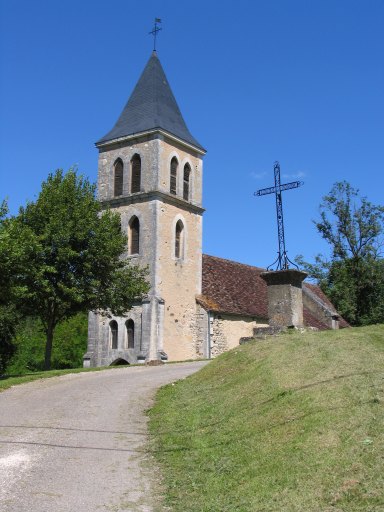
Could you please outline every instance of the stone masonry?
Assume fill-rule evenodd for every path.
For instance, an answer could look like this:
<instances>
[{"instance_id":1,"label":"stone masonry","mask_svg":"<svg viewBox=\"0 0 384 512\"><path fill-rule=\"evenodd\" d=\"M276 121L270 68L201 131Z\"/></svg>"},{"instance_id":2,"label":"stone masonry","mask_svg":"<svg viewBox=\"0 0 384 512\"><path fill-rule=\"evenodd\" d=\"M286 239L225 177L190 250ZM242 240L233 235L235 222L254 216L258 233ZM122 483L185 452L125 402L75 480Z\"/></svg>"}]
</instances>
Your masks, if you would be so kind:
<instances>
[{"instance_id":1,"label":"stone masonry","mask_svg":"<svg viewBox=\"0 0 384 512\"><path fill-rule=\"evenodd\" d=\"M288 269L279 271L267 272L262 273L261 276L267 284L268 288L268 312L269 324L272 326L291 327L289 326L301 327L304 325L303 312L302 287L302 282L308 275L304 272L293 269Z\"/></svg>"},{"instance_id":2,"label":"stone masonry","mask_svg":"<svg viewBox=\"0 0 384 512\"><path fill-rule=\"evenodd\" d=\"M89 323L89 365L107 365L119 360L131 363L145 360L162 359L181 360L196 357L195 350L195 297L201 290L202 216L203 210L201 206L202 159L200 153L170 142L161 133L142 138L136 138L100 147L98 190L101 203L112 208L120 214L122 230L128 234L129 221L135 215L140 221L140 254L125 257L130 258L132 264L148 267L151 288L147 298L128 313L126 319L90 314ZM181 170L187 162L191 168L190 187L190 201L182 200L182 180L178 179L178 193L174 196L169 196L170 178L170 162L173 157L177 158ZM133 194L129 193L131 159L136 153L141 157L142 173L141 192ZM119 157L124 165L123 196L115 198L113 194L113 176L114 164ZM184 228L183 257L175 258L175 228L178 220L182 221ZM127 350L125 323L130 318L134 319L137 342L134 349ZM116 320L119 327L119 349L111 349L109 327L111 320Z\"/></svg>"}]
</instances>

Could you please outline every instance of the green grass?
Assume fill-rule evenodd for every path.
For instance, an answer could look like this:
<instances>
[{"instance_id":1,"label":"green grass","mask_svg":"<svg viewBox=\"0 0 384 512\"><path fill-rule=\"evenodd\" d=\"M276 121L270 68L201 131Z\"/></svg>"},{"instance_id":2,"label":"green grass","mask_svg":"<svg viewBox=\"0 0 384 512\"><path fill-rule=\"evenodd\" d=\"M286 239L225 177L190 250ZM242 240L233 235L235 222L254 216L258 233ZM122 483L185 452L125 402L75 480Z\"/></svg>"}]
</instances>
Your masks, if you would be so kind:
<instances>
[{"instance_id":1,"label":"green grass","mask_svg":"<svg viewBox=\"0 0 384 512\"><path fill-rule=\"evenodd\" d=\"M151 447L162 469L167 504L173 512L278 512L380 512L384 509L384 325L342 330L301 334L296 332L242 346L222 355L195 375L159 390L154 408L150 412Z\"/></svg>"}]
</instances>

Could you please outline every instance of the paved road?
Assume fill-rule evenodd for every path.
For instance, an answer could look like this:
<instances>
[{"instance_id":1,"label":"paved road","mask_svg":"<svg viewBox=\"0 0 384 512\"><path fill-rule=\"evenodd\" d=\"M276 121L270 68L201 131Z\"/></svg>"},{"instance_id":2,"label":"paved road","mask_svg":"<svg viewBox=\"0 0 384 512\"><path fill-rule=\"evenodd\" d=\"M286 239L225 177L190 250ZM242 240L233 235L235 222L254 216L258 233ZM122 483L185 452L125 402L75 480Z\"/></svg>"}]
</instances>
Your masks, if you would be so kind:
<instances>
[{"instance_id":1,"label":"paved road","mask_svg":"<svg viewBox=\"0 0 384 512\"><path fill-rule=\"evenodd\" d=\"M147 435L147 421L144 411L151 405L156 389L160 386L191 374L207 363L196 362L150 367L127 367L102 372L74 374L42 380L14 387L0 394L0 511L5 512L118 512L122 511L155 512L161 510L159 473L152 458L145 450Z\"/></svg>"}]
</instances>

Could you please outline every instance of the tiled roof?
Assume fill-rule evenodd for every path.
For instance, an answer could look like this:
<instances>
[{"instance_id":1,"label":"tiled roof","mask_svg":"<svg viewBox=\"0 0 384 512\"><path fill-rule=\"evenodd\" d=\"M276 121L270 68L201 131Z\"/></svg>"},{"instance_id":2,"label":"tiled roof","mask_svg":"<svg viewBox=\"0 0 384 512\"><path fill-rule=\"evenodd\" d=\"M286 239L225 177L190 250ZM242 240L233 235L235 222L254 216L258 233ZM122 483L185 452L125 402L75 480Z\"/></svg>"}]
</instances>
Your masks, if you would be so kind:
<instances>
[{"instance_id":1,"label":"tiled roof","mask_svg":"<svg viewBox=\"0 0 384 512\"><path fill-rule=\"evenodd\" d=\"M320 288L310 283L303 283L306 288L311 292L315 294L329 309L336 312L334 307L330 300L328 298Z\"/></svg>"},{"instance_id":2,"label":"tiled roof","mask_svg":"<svg viewBox=\"0 0 384 512\"><path fill-rule=\"evenodd\" d=\"M198 148L205 151L195 138L190 133L183 118L157 55L156 52L153 52L134 90L115 125L112 130L99 140L97 144L109 141L133 134L138 134L155 129L161 129Z\"/></svg>"},{"instance_id":3,"label":"tiled roof","mask_svg":"<svg viewBox=\"0 0 384 512\"><path fill-rule=\"evenodd\" d=\"M202 264L202 295L197 297L197 301L207 310L219 313L224 313L258 318L266 321L268 317L267 285L260 275L265 269L203 254ZM305 325L325 329L329 327L305 307L303 313ZM308 287L329 310L335 311L334 307L329 300L319 288L305 282L303 287ZM340 326L345 327L349 325L341 318Z\"/></svg>"},{"instance_id":4,"label":"tiled roof","mask_svg":"<svg viewBox=\"0 0 384 512\"><path fill-rule=\"evenodd\" d=\"M338 315L338 314L334 306L330 300L318 286L305 282L307 283L303 283L304 289L308 290L316 296L319 301L323 303L325 307L335 314ZM346 320L339 315L339 326L342 328L350 326Z\"/></svg>"},{"instance_id":5,"label":"tiled roof","mask_svg":"<svg viewBox=\"0 0 384 512\"><path fill-rule=\"evenodd\" d=\"M263 318L268 318L267 289L265 282L260 278L260 274L264 269L242 264L228 260L203 254L202 275L202 297L197 298L204 307L213 311Z\"/></svg>"},{"instance_id":6,"label":"tiled roof","mask_svg":"<svg viewBox=\"0 0 384 512\"><path fill-rule=\"evenodd\" d=\"M308 327L314 327L320 330L325 330L329 329L329 326L322 321L319 317L315 316L313 312L312 312L304 306L303 307L303 315L304 325Z\"/></svg>"}]
</instances>

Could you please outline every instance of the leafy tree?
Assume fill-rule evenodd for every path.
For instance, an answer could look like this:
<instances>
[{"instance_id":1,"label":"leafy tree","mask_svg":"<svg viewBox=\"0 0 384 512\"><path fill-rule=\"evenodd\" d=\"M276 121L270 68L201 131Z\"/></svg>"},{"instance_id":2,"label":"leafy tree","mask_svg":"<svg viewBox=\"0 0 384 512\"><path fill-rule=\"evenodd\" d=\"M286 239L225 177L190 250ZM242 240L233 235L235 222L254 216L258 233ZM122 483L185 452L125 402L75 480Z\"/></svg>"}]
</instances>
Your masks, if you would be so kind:
<instances>
[{"instance_id":1,"label":"leafy tree","mask_svg":"<svg viewBox=\"0 0 384 512\"><path fill-rule=\"evenodd\" d=\"M49 175L36 201L28 203L25 208L21 208L19 214L4 223L8 245L0 244L0 257L7 253L13 266L10 290L10 300L22 315L40 318L45 335L45 369L50 369L53 338L56 325L80 312L91 310L123 315L132 306L134 301L148 291L148 285L145 278L147 271L129 263L123 256L126 248L126 237L121 231L119 216L108 210L102 211L100 203L95 199L95 186L82 176L78 176L74 169L70 169L66 175L61 169Z\"/></svg>"},{"instance_id":2,"label":"leafy tree","mask_svg":"<svg viewBox=\"0 0 384 512\"><path fill-rule=\"evenodd\" d=\"M14 342L15 329L17 324L16 315L13 307L11 306L0 305L0 375L4 373L6 369L9 362L14 354L16 350L16 346Z\"/></svg>"},{"instance_id":3,"label":"leafy tree","mask_svg":"<svg viewBox=\"0 0 384 512\"><path fill-rule=\"evenodd\" d=\"M333 302L338 310L351 324L358 325L377 322L384 322L384 261L381 257L384 229L384 207L374 205L365 198L359 196L359 191L354 189L347 181L335 183L329 194L323 198L320 208L320 220L315 222L316 227L321 236L332 246L331 258L328 262L320 254L316 258L314 264L305 263L301 256L297 260L311 276L317 280L320 286Z\"/></svg>"},{"instance_id":4,"label":"leafy tree","mask_svg":"<svg viewBox=\"0 0 384 512\"><path fill-rule=\"evenodd\" d=\"M323 198L320 208L321 221L314 222L320 234L332 247L333 259L358 259L370 257L376 258L382 246L384 211L384 206L375 206L364 197L359 197L359 191L354 189L347 181L335 183L329 194Z\"/></svg>"},{"instance_id":5,"label":"leafy tree","mask_svg":"<svg viewBox=\"0 0 384 512\"><path fill-rule=\"evenodd\" d=\"M17 316L16 311L13 305L8 303L10 288L11 260L9 252L2 251L0 263L0 327L0 375L4 372L7 365L14 353L16 349L13 339L17 323ZM7 242L7 238L4 226L5 219L8 212L7 202L4 200L0 205L0 246L6 246Z\"/></svg>"},{"instance_id":6,"label":"leafy tree","mask_svg":"<svg viewBox=\"0 0 384 512\"><path fill-rule=\"evenodd\" d=\"M87 313L80 313L72 317L59 323L55 329L52 350L52 367L56 369L73 368L79 368L82 364L82 359L87 347ZM23 374L35 371L41 371L44 367L45 353L43 340L45 336L43 327L40 320L35 318L28 317L21 320L14 338L14 342L16 346L16 352L10 361L7 370L7 374Z\"/></svg>"}]
</instances>

